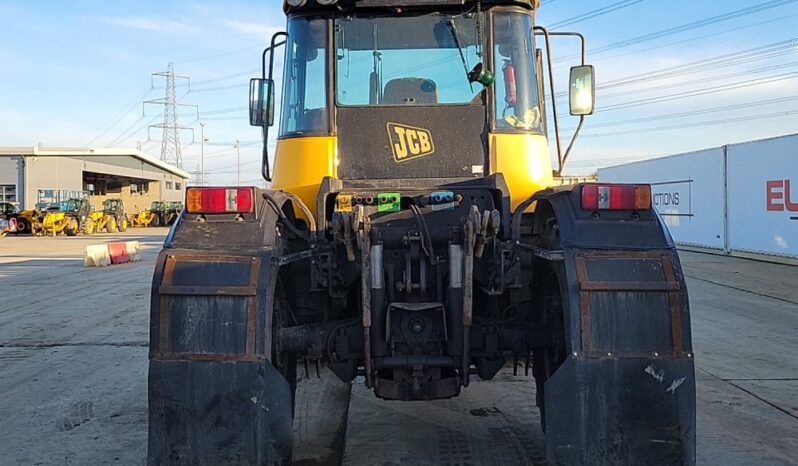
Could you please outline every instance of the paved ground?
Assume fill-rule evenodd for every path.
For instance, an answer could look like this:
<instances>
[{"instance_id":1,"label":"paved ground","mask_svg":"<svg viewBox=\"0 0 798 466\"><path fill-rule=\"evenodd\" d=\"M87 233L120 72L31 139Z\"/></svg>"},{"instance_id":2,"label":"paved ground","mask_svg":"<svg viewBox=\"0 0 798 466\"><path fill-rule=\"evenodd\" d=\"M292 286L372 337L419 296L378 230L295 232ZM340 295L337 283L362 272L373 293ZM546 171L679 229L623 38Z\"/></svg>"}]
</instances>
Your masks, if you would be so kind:
<instances>
[{"instance_id":1,"label":"paved ground","mask_svg":"<svg viewBox=\"0 0 798 466\"><path fill-rule=\"evenodd\" d=\"M148 296L154 258L166 229L151 229L91 238L50 238L10 237L0 239L0 454L1 465L143 464L146 450L146 388ZM698 382L698 461L705 465L771 465L798 464L798 288L798 268L694 253L682 254L691 296ZM543 464L543 445L531 378L515 377L506 369L496 382L475 382L457 399L422 404L378 401L358 383L352 388L349 409L336 414L349 420L343 464L423 465ZM339 458L341 453L310 447L310 438L341 438L319 412L325 401L347 396L350 389L325 376L320 387L316 380L303 381L298 396L297 463L311 464L313 458ZM101 269L83 268L82 253L85 245L110 239L139 239L143 246L144 261Z\"/></svg>"}]
</instances>

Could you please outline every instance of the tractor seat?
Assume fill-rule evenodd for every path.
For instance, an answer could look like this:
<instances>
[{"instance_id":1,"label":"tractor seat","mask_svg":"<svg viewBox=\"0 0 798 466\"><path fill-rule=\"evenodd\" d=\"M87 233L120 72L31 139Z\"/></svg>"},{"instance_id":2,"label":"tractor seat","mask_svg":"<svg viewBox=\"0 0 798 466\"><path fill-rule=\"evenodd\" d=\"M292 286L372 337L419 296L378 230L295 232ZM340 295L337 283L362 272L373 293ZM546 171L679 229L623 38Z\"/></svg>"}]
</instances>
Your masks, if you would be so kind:
<instances>
[{"instance_id":1,"label":"tractor seat","mask_svg":"<svg viewBox=\"0 0 798 466\"><path fill-rule=\"evenodd\" d=\"M386 83L383 95L383 104L390 105L433 105L438 103L438 97L437 86L435 82L429 79L423 78L401 78L394 79Z\"/></svg>"}]
</instances>

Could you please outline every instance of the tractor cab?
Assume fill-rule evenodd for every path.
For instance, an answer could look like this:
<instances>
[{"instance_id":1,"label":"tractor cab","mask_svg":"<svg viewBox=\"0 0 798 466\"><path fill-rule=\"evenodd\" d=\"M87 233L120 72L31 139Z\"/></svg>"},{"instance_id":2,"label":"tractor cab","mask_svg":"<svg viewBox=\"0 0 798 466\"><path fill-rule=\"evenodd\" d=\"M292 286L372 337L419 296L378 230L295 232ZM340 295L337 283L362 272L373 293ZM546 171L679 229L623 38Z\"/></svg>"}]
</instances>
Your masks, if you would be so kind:
<instances>
[{"instance_id":1,"label":"tractor cab","mask_svg":"<svg viewBox=\"0 0 798 466\"><path fill-rule=\"evenodd\" d=\"M555 170L549 154L544 93L543 53L536 44L536 36L551 37L546 29L534 26L535 0L402 1L394 0L340 1L290 0L284 6L288 19L286 31L276 34L268 51L270 59L261 78L251 82L251 123L266 130L276 122L278 130L273 187L294 191L309 205L315 206L319 180L329 177L345 180L446 179L472 180L500 173L505 177L514 206L538 190L553 185L553 175L560 173L565 156L561 154L558 133L556 139L558 166ZM593 97L592 67L579 65L572 70L572 115L592 114ZM281 91L275 84L274 51L285 48ZM264 155L264 176L271 179L268 155ZM278 94L281 101L279 112L274 114Z\"/></svg>"},{"instance_id":2,"label":"tractor cab","mask_svg":"<svg viewBox=\"0 0 798 466\"><path fill-rule=\"evenodd\" d=\"M103 203L103 212L107 214L113 214L124 215L124 205L121 199L106 199Z\"/></svg>"},{"instance_id":3,"label":"tractor cab","mask_svg":"<svg viewBox=\"0 0 798 466\"><path fill-rule=\"evenodd\" d=\"M65 202L59 207L59 211L65 212L69 215L73 216L86 217L90 212L89 200L85 199L71 198Z\"/></svg>"}]
</instances>

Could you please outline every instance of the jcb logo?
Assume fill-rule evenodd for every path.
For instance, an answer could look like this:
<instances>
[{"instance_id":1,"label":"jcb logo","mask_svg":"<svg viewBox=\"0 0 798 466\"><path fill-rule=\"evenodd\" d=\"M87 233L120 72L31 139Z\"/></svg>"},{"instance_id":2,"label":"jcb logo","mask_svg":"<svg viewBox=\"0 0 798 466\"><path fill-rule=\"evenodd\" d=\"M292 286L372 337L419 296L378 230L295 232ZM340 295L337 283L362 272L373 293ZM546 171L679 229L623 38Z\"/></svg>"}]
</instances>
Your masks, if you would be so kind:
<instances>
[{"instance_id":1,"label":"jcb logo","mask_svg":"<svg viewBox=\"0 0 798 466\"><path fill-rule=\"evenodd\" d=\"M430 132L424 129L392 123L388 123L387 128L392 151L396 162L404 162L416 158L432 154L434 151L434 144Z\"/></svg>"}]
</instances>

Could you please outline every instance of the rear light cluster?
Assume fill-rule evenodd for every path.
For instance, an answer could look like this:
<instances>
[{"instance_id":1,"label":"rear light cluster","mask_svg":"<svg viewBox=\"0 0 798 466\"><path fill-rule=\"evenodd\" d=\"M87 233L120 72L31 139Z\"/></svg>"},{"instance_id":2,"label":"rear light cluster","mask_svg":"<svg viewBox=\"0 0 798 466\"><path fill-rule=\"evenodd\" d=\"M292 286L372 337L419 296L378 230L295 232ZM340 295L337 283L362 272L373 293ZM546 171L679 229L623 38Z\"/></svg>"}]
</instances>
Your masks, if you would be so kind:
<instances>
[{"instance_id":1,"label":"rear light cluster","mask_svg":"<svg viewBox=\"0 0 798 466\"><path fill-rule=\"evenodd\" d=\"M582 187L581 198L582 208L586 210L647 210L651 208L651 189L649 185L617 185L589 184Z\"/></svg>"},{"instance_id":2,"label":"rear light cluster","mask_svg":"<svg viewBox=\"0 0 798 466\"><path fill-rule=\"evenodd\" d=\"M186 195L186 208L188 213L195 214L240 213L252 212L253 208L254 188L204 188L188 188Z\"/></svg>"}]
</instances>

